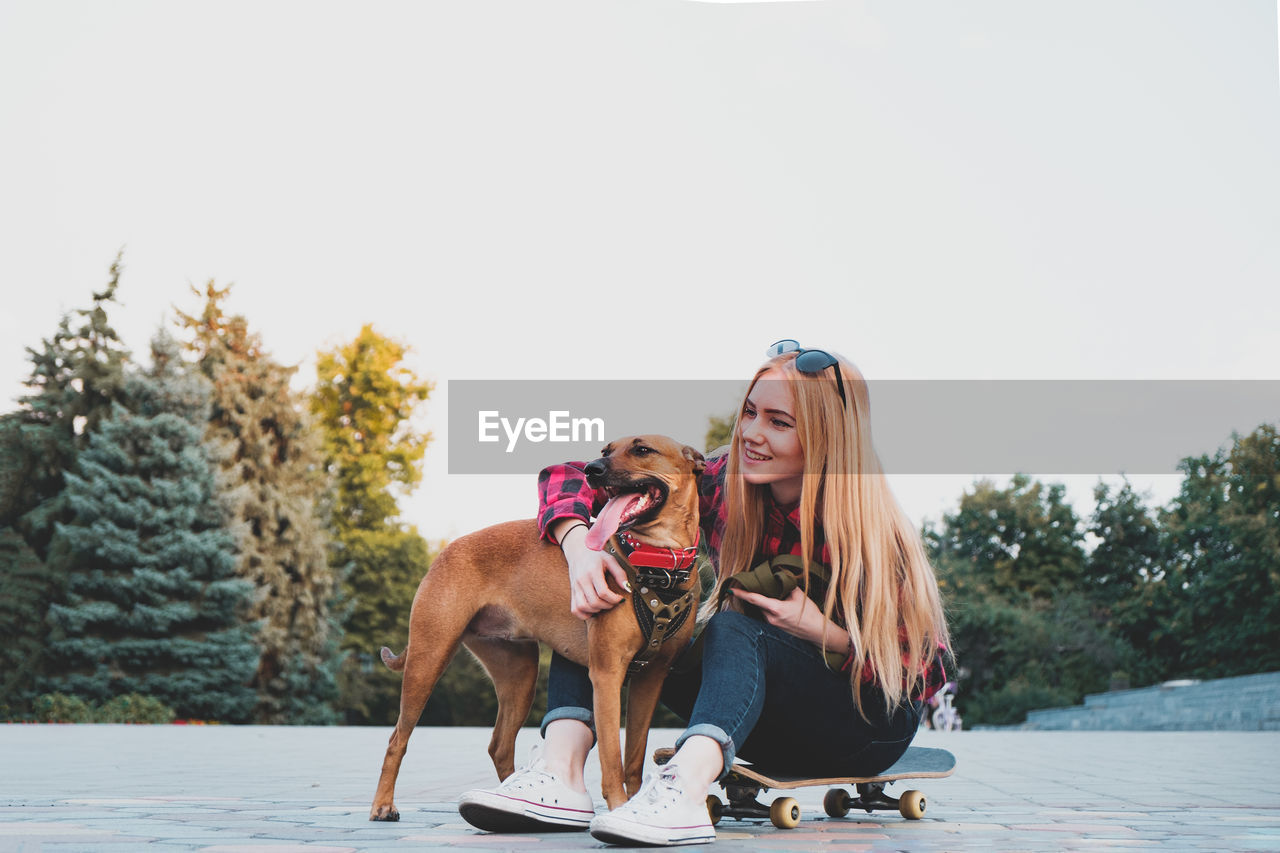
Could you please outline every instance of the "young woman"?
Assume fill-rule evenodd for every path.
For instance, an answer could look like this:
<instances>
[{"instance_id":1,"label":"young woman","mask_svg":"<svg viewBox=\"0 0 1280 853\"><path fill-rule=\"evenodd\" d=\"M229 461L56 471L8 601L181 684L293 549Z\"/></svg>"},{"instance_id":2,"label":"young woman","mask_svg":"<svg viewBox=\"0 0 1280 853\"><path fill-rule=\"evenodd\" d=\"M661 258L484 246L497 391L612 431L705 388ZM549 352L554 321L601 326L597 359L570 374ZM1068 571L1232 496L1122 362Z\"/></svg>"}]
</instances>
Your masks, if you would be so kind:
<instances>
[{"instance_id":1,"label":"young woman","mask_svg":"<svg viewBox=\"0 0 1280 853\"><path fill-rule=\"evenodd\" d=\"M728 452L709 461L701 483L701 524L721 581L707 608L714 611L703 632L703 663L691 673L672 672L663 690L663 703L689 721L673 757L625 806L596 816L582 777L586 758L593 744L591 684L584 668L553 656L541 753L495 789L464 793L459 808L467 820L484 829L521 830L587 828L598 839L613 843L670 845L711 842L716 837L704 802L709 785L726 774L738 755L776 772L817 776L874 774L888 767L906 751L918 727L922 706L947 680L941 663L949 640L936 581L917 533L891 494L870 440L868 392L854 365L822 350L804 350L794 340L775 343L746 393ZM573 613L585 619L622 601L605 583L609 574L622 586L626 576L610 556L585 546L588 518L606 499L586 485L580 462L547 468L540 476L540 524L544 537L559 543L569 563ZM799 583L779 600L752 590L751 575L798 572Z\"/></svg>"}]
</instances>

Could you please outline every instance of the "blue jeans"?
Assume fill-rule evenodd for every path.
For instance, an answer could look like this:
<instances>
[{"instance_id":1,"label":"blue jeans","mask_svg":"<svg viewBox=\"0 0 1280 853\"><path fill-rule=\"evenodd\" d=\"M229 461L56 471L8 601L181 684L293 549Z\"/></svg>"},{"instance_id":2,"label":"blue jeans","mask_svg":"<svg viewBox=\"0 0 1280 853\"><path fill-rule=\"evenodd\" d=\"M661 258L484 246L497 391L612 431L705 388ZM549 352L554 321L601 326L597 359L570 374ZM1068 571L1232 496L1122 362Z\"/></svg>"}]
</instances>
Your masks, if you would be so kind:
<instances>
[{"instance_id":1,"label":"blue jeans","mask_svg":"<svg viewBox=\"0 0 1280 853\"><path fill-rule=\"evenodd\" d=\"M857 712L848 674L829 670L818 647L777 628L734 611L716 613L706 627L701 671L682 673L674 669L664 684L661 702L689 724L676 747L693 735L706 735L720 744L724 757L724 777L738 755L775 773L816 777L874 775L891 766L906 750L918 729L922 703L908 702L886 711L882 692L874 685L862 685L861 698L868 720ZM553 654L548 685L548 711L542 727L556 719L576 719L592 726L592 687L585 668Z\"/></svg>"}]
</instances>

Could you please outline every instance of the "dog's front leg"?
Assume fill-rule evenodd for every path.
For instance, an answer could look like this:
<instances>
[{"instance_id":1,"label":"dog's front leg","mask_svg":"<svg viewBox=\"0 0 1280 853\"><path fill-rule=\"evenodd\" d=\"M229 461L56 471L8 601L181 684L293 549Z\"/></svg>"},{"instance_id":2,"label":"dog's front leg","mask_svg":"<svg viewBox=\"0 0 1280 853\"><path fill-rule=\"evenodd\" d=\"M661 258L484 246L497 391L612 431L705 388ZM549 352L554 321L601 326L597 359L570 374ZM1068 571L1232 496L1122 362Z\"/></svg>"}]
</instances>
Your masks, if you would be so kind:
<instances>
[{"instance_id":1,"label":"dog's front leg","mask_svg":"<svg viewBox=\"0 0 1280 853\"><path fill-rule=\"evenodd\" d=\"M620 736L621 708L620 694L630 658L619 656L617 651L592 640L589 671L593 687L594 713L602 778L602 792L610 810L622 805L627 799L623 781Z\"/></svg>"},{"instance_id":2,"label":"dog's front leg","mask_svg":"<svg viewBox=\"0 0 1280 853\"><path fill-rule=\"evenodd\" d=\"M634 796L642 783L643 768L647 749L647 736L670 663L668 654L654 660L632 676L629 685L626 724L624 779L628 797Z\"/></svg>"}]
</instances>

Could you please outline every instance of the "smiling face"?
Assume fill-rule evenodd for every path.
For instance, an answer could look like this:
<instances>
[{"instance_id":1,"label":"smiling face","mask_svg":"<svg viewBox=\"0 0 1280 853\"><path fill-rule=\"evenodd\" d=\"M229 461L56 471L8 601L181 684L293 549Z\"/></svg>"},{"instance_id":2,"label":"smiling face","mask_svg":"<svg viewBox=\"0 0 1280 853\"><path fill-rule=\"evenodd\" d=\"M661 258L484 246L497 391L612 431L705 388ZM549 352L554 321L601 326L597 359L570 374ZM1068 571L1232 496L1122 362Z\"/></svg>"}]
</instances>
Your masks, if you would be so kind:
<instances>
[{"instance_id":1,"label":"smiling face","mask_svg":"<svg viewBox=\"0 0 1280 853\"><path fill-rule=\"evenodd\" d=\"M747 398L739 418L738 427L742 446L741 473L748 483L770 486L774 499L780 503L792 503L800 499L804 467L804 456L796 429L795 406L789 384L779 372L771 369L760 376Z\"/></svg>"}]
</instances>

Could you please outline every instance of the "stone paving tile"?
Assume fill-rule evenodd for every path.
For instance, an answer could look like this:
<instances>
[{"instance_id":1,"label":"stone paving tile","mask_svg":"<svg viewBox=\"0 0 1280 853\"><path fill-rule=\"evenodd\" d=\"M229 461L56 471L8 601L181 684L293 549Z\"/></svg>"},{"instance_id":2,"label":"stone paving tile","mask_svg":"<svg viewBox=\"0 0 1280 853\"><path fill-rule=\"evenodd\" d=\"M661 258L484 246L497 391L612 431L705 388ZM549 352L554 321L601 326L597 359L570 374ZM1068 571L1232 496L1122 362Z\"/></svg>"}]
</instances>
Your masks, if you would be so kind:
<instances>
[{"instance_id":1,"label":"stone paving tile","mask_svg":"<svg viewBox=\"0 0 1280 853\"><path fill-rule=\"evenodd\" d=\"M150 853L185 853L192 848L185 844L162 844L155 841L141 848L136 841L125 841L121 843L84 844L77 841L70 841L66 844L41 842L40 847L31 849L31 853L137 853L140 849ZM17 853L24 853L20 847ZM0 846L0 850L6 849Z\"/></svg>"},{"instance_id":2,"label":"stone paving tile","mask_svg":"<svg viewBox=\"0 0 1280 853\"><path fill-rule=\"evenodd\" d=\"M400 780L401 823L370 823L367 812L386 730L228 727L0 727L0 751L22 774L0 778L0 851L136 849L144 853L207 849L283 853L293 850L552 850L605 849L585 833L512 836L479 833L458 819L452 798L462 789L493 782L485 751L487 729L419 730ZM931 803L927 819L916 823L880 813L833 820L821 816L821 788L796 791L806 818L796 831L776 831L768 823L727 821L718 828L719 847L776 853L789 850L954 851L1205 849L1280 850L1280 775L1272 757L1280 752L1280 735L1240 733L981 733L923 733L918 744L952 748L960 762L954 778L919 783ZM520 754L537 735L521 732ZM676 736L668 730L650 737L653 744ZM170 766L172 755L183 755L182 767Z\"/></svg>"}]
</instances>

